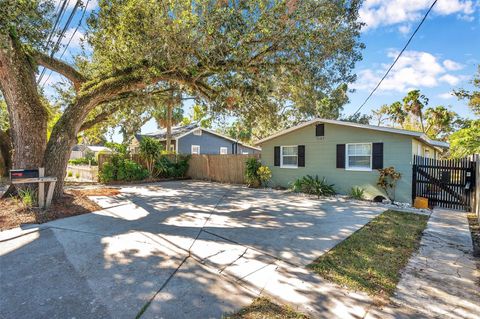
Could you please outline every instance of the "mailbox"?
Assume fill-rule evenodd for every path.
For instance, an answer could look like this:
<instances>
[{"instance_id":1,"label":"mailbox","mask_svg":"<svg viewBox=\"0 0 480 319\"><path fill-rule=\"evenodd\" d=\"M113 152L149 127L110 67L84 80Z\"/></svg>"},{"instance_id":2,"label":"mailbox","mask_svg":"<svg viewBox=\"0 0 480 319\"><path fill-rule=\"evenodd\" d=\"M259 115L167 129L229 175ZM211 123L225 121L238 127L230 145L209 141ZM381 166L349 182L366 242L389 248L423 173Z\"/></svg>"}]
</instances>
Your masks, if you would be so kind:
<instances>
[{"instance_id":1,"label":"mailbox","mask_svg":"<svg viewBox=\"0 0 480 319\"><path fill-rule=\"evenodd\" d=\"M16 180L28 178L38 178L39 176L39 170L37 169L13 169L15 170L10 170L10 180Z\"/></svg>"}]
</instances>

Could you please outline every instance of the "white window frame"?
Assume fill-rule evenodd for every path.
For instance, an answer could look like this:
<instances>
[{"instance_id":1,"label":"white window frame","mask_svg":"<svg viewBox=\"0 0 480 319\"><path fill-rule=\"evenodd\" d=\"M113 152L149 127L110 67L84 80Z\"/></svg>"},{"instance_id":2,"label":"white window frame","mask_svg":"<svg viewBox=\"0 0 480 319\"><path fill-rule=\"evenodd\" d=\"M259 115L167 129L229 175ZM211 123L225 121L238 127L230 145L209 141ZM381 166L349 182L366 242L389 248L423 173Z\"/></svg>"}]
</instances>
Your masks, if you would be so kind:
<instances>
[{"instance_id":1,"label":"white window frame","mask_svg":"<svg viewBox=\"0 0 480 319\"><path fill-rule=\"evenodd\" d=\"M373 143L347 143L345 149L345 170L356 171L372 171L373 150ZM354 167L349 167L349 160L348 149L350 145L363 145L365 144L369 144L370 146L370 163L369 168L365 167L364 168Z\"/></svg>"},{"instance_id":2,"label":"white window frame","mask_svg":"<svg viewBox=\"0 0 480 319\"><path fill-rule=\"evenodd\" d=\"M295 169L298 168L298 145L285 145L280 147L280 167L283 168L291 168ZM283 165L283 156L284 158L283 151L284 147L296 147L297 149L297 156L296 154L297 159L297 163L296 165L288 164ZM288 154L287 156L289 156ZM291 154L290 156L292 156Z\"/></svg>"},{"instance_id":3,"label":"white window frame","mask_svg":"<svg viewBox=\"0 0 480 319\"><path fill-rule=\"evenodd\" d=\"M249 155L249 152L247 151L242 151L242 155Z\"/></svg>"},{"instance_id":4,"label":"white window frame","mask_svg":"<svg viewBox=\"0 0 480 319\"><path fill-rule=\"evenodd\" d=\"M200 145L191 145L191 154L200 154ZM195 149L193 148L198 148L198 152L193 150Z\"/></svg>"},{"instance_id":5,"label":"white window frame","mask_svg":"<svg viewBox=\"0 0 480 319\"><path fill-rule=\"evenodd\" d=\"M223 155L227 155L228 153L228 147L220 147L220 153L218 154Z\"/></svg>"},{"instance_id":6,"label":"white window frame","mask_svg":"<svg viewBox=\"0 0 480 319\"><path fill-rule=\"evenodd\" d=\"M196 129L193 131L193 135L200 136L202 135L202 130L200 129Z\"/></svg>"}]
</instances>

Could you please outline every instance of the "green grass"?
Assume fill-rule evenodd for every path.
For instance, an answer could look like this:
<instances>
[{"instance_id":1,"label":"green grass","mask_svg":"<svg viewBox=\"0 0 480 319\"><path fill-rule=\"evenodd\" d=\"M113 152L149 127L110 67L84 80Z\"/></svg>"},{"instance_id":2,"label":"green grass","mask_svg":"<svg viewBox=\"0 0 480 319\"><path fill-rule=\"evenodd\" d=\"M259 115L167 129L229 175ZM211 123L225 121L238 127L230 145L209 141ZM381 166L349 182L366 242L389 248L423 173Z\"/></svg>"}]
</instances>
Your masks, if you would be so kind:
<instances>
[{"instance_id":1,"label":"green grass","mask_svg":"<svg viewBox=\"0 0 480 319\"><path fill-rule=\"evenodd\" d=\"M242 309L235 314L223 317L226 319L308 319L308 317L293 310L287 306L281 306L271 302L269 299L261 297L254 300L252 304Z\"/></svg>"},{"instance_id":2,"label":"green grass","mask_svg":"<svg viewBox=\"0 0 480 319\"><path fill-rule=\"evenodd\" d=\"M418 248L422 233L427 224L428 216L411 213L398 212L389 210L376 217L362 228L312 263L308 267L325 278L350 289L364 291L371 295L382 299L390 297L393 293L400 278L400 270L405 267L412 253Z\"/></svg>"}]
</instances>

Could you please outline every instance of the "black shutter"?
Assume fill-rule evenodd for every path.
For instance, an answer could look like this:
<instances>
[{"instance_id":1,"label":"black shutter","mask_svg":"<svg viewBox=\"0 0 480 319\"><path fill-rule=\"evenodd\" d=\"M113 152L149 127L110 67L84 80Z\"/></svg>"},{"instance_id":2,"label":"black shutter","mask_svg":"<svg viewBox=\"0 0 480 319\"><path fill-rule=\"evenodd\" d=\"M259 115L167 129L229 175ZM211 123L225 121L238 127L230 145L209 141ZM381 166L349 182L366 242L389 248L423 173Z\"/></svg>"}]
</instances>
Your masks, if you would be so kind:
<instances>
[{"instance_id":1,"label":"black shutter","mask_svg":"<svg viewBox=\"0 0 480 319\"><path fill-rule=\"evenodd\" d=\"M324 136L325 134L325 129L323 128L325 128L324 124L317 124L316 127L316 136Z\"/></svg>"},{"instance_id":2,"label":"black shutter","mask_svg":"<svg viewBox=\"0 0 480 319\"><path fill-rule=\"evenodd\" d=\"M337 144L336 147L336 151L337 155L336 160L336 167L339 168L345 168L345 144Z\"/></svg>"},{"instance_id":3,"label":"black shutter","mask_svg":"<svg viewBox=\"0 0 480 319\"><path fill-rule=\"evenodd\" d=\"M382 169L383 167L383 143L373 143L372 152L372 169Z\"/></svg>"},{"instance_id":4,"label":"black shutter","mask_svg":"<svg viewBox=\"0 0 480 319\"><path fill-rule=\"evenodd\" d=\"M274 166L280 166L280 146L275 146L274 149Z\"/></svg>"},{"instance_id":5,"label":"black shutter","mask_svg":"<svg viewBox=\"0 0 480 319\"><path fill-rule=\"evenodd\" d=\"M305 167L305 145L298 145L298 167Z\"/></svg>"}]
</instances>

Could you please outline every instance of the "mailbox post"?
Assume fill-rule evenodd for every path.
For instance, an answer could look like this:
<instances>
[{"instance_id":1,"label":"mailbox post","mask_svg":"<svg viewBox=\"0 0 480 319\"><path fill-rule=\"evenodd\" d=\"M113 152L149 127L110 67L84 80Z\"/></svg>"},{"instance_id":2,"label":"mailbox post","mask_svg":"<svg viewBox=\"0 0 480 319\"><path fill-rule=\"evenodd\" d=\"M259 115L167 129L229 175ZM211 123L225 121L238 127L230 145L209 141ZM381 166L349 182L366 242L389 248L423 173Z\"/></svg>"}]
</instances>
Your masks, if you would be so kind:
<instances>
[{"instance_id":1,"label":"mailbox post","mask_svg":"<svg viewBox=\"0 0 480 319\"><path fill-rule=\"evenodd\" d=\"M10 170L10 178L11 184L26 184L37 183L39 187L38 188L38 204L39 208L48 208L51 204L53 193L55 186L57 180L56 177L44 177L44 168L39 168L37 169L20 169ZM48 189L47 194L45 199L45 186L46 182L48 185Z\"/></svg>"}]
</instances>

